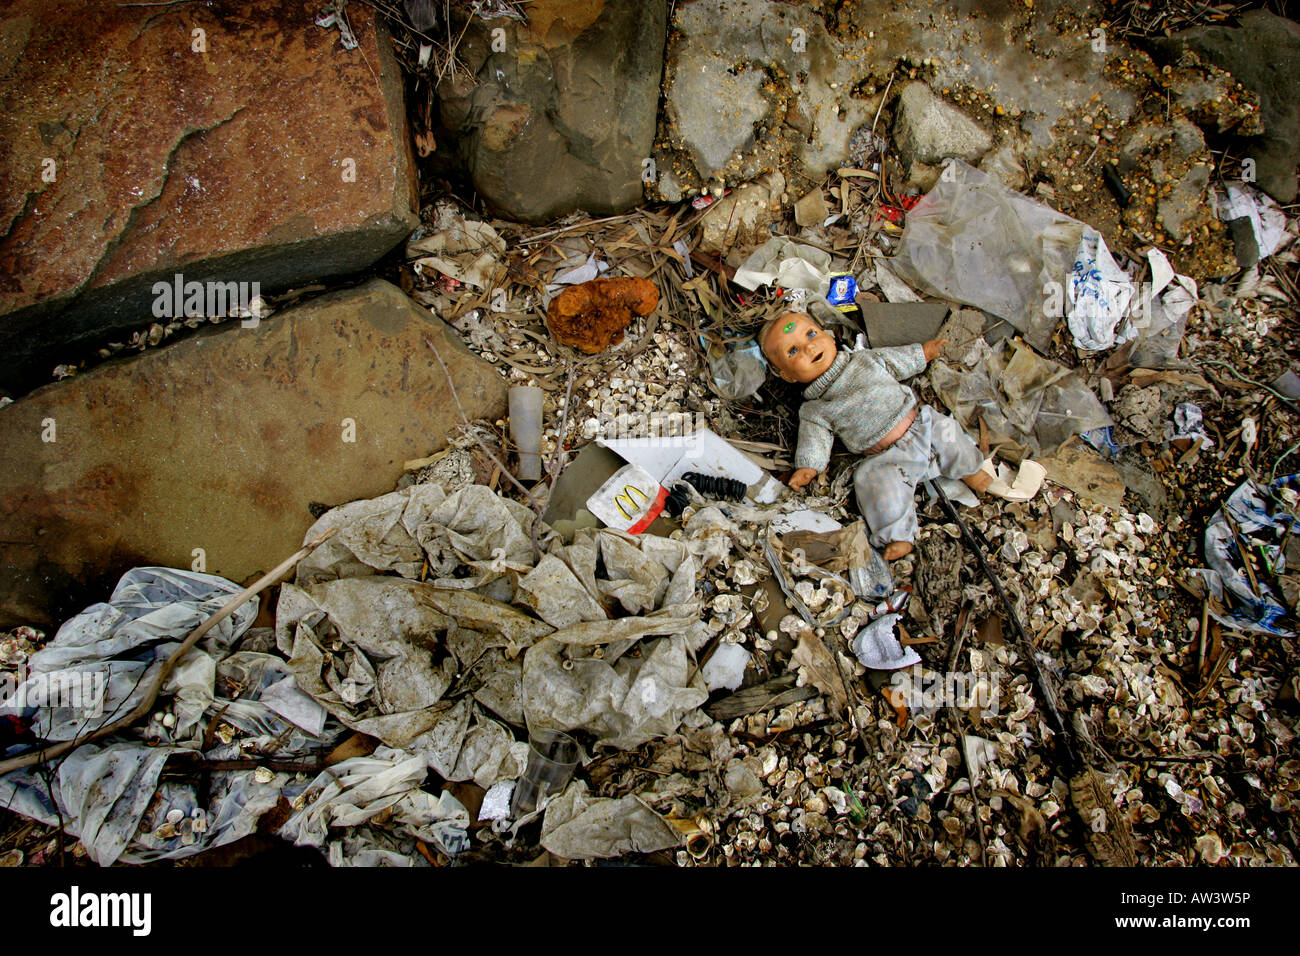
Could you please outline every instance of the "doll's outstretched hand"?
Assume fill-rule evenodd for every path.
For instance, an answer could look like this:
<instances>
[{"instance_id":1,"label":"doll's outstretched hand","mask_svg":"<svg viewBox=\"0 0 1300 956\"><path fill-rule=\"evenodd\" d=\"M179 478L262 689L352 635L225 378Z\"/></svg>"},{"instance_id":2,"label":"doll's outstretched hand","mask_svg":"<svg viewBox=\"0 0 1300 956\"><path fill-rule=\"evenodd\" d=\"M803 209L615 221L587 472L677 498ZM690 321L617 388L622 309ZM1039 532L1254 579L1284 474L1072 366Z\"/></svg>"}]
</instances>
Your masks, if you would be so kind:
<instances>
[{"instance_id":1,"label":"doll's outstretched hand","mask_svg":"<svg viewBox=\"0 0 1300 956\"><path fill-rule=\"evenodd\" d=\"M800 468L795 471L789 480L788 485L794 489L801 489L810 483L818 474L817 470L812 468Z\"/></svg>"},{"instance_id":2,"label":"doll's outstretched hand","mask_svg":"<svg viewBox=\"0 0 1300 956\"><path fill-rule=\"evenodd\" d=\"M926 341L923 345L924 356L927 362L931 361L939 355L944 347L948 344L949 339L933 339Z\"/></svg>"}]
</instances>

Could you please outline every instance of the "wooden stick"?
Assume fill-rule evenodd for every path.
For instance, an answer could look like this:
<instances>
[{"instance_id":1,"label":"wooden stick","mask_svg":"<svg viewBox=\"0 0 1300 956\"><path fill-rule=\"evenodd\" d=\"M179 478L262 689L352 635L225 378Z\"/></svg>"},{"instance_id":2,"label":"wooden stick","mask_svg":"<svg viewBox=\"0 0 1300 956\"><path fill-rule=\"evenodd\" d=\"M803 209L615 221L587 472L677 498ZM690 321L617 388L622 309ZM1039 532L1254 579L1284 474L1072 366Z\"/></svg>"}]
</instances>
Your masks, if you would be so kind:
<instances>
[{"instance_id":1,"label":"wooden stick","mask_svg":"<svg viewBox=\"0 0 1300 956\"><path fill-rule=\"evenodd\" d=\"M1245 571L1254 594L1258 597L1261 595L1259 584L1252 563L1251 556L1237 522L1230 513L1230 509L1225 505L1222 510L1226 521L1234 537Z\"/></svg>"},{"instance_id":2,"label":"wooden stick","mask_svg":"<svg viewBox=\"0 0 1300 956\"><path fill-rule=\"evenodd\" d=\"M156 700L166 679L189 650L214 627L253 597L274 583L338 530L329 529L306 544L274 569L240 592L191 632L166 660L151 682L145 696L137 706L124 716L94 731L85 737L59 743L0 762L0 775L26 767L41 764L58 757L82 745L107 736L133 723L148 714Z\"/></svg>"}]
</instances>

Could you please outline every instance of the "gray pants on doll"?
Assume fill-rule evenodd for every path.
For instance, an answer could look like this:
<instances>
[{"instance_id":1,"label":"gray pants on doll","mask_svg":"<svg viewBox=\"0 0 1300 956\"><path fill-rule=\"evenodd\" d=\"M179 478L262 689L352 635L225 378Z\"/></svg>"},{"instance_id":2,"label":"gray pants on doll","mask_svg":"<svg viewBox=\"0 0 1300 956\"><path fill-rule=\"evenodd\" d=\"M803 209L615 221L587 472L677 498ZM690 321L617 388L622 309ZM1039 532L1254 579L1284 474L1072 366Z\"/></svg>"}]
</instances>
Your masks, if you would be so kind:
<instances>
[{"instance_id":1,"label":"gray pants on doll","mask_svg":"<svg viewBox=\"0 0 1300 956\"><path fill-rule=\"evenodd\" d=\"M982 457L977 446L964 432L955 420L922 404L916 418L905 434L892 445L878 454L865 456L855 470L855 489L858 503L870 533L870 543L877 548L882 548L890 542L914 542L918 529L914 496L917 484L924 480L940 477L961 479L972 474L981 466Z\"/></svg>"}]
</instances>

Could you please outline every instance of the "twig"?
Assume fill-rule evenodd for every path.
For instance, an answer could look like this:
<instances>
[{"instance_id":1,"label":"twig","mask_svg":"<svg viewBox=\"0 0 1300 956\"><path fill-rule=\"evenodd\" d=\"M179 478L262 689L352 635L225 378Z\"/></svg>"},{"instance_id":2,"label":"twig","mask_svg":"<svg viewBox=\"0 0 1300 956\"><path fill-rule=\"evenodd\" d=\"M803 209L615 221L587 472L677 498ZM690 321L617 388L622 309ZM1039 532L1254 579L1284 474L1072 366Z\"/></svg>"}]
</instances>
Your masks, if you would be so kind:
<instances>
[{"instance_id":1,"label":"twig","mask_svg":"<svg viewBox=\"0 0 1300 956\"><path fill-rule=\"evenodd\" d=\"M872 122L871 133L874 137L875 128L884 104L887 100L897 68L896 62L891 72L888 82ZM882 164L882 172L883 170L883 162Z\"/></svg>"},{"instance_id":2,"label":"twig","mask_svg":"<svg viewBox=\"0 0 1300 956\"><path fill-rule=\"evenodd\" d=\"M585 220L532 236L519 239L518 244L525 245L578 229L594 225L626 220L633 218L635 214L621 214L594 220Z\"/></svg>"},{"instance_id":3,"label":"twig","mask_svg":"<svg viewBox=\"0 0 1300 956\"><path fill-rule=\"evenodd\" d=\"M945 708L957 740L957 744L966 772L974 808L975 823L981 851L980 861L982 866L987 866L987 846L983 823L980 817L980 800L975 772L968 761L964 741L964 731L954 702L950 697ZM948 673L954 673L965 639L967 618L972 604L967 599L959 612L953 646L948 658Z\"/></svg>"},{"instance_id":4,"label":"twig","mask_svg":"<svg viewBox=\"0 0 1300 956\"><path fill-rule=\"evenodd\" d=\"M165 661L151 682L142 701L123 717L97 729L85 737L63 742L0 762L0 775L22 768L47 762L82 745L107 736L135 722L149 713L167 678L185 654L216 625L231 615L250 599L274 583L338 530L332 528L313 539L271 571L240 592L193 630Z\"/></svg>"},{"instance_id":5,"label":"twig","mask_svg":"<svg viewBox=\"0 0 1300 956\"><path fill-rule=\"evenodd\" d=\"M1252 558L1237 522L1232 515L1229 507L1225 505L1222 509L1222 513L1229 527L1234 539L1252 590L1257 598L1261 595L1260 587L1252 563Z\"/></svg>"}]
</instances>

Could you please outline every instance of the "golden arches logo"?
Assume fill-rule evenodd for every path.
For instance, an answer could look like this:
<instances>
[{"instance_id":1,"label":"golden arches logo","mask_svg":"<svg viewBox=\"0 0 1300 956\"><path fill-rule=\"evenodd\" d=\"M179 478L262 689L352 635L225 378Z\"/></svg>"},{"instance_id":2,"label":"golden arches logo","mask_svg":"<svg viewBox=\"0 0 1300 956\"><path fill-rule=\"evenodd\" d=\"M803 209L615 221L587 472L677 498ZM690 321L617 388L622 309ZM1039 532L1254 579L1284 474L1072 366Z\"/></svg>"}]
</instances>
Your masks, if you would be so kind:
<instances>
[{"instance_id":1,"label":"golden arches logo","mask_svg":"<svg viewBox=\"0 0 1300 956\"><path fill-rule=\"evenodd\" d=\"M620 493L615 495L613 501L625 519L629 520L640 511L641 507L636 505L633 499L633 495L639 495L644 504L648 504L650 500L649 496L639 488L633 485L625 485Z\"/></svg>"}]
</instances>

